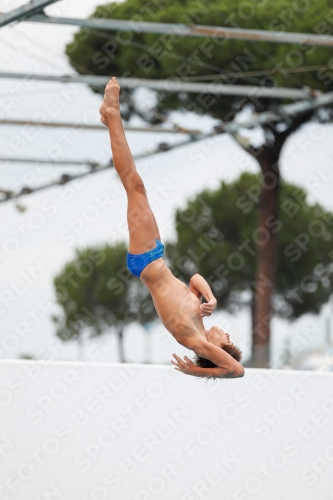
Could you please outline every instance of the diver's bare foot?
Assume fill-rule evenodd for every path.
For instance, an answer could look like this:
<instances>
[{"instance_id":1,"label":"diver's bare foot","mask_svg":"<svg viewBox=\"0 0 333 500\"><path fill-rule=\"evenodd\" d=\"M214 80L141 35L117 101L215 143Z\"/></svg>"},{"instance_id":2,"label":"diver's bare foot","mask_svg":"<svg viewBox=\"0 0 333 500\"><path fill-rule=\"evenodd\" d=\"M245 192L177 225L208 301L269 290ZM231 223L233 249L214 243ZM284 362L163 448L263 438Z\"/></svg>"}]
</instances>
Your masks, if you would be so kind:
<instances>
[{"instance_id":1,"label":"diver's bare foot","mask_svg":"<svg viewBox=\"0 0 333 500\"><path fill-rule=\"evenodd\" d=\"M104 99L102 104L99 110L101 115L101 122L106 125L107 125L108 114L109 115L120 112L119 97L120 87L115 77L113 77L106 86L104 95Z\"/></svg>"}]
</instances>

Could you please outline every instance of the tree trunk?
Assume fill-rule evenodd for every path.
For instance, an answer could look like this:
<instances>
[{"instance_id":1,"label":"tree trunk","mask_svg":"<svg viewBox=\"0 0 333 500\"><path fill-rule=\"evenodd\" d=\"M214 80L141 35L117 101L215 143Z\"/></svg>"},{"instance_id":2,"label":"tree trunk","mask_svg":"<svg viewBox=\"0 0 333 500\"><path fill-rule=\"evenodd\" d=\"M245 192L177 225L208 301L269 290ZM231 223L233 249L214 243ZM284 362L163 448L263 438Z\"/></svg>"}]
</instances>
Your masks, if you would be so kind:
<instances>
[{"instance_id":1,"label":"tree trunk","mask_svg":"<svg viewBox=\"0 0 333 500\"><path fill-rule=\"evenodd\" d=\"M79 335L77 335L77 360L79 361L83 361L84 359L84 342L82 337L79 333Z\"/></svg>"},{"instance_id":2,"label":"tree trunk","mask_svg":"<svg viewBox=\"0 0 333 500\"><path fill-rule=\"evenodd\" d=\"M262 187L259 204L259 217L258 226L254 234L254 237L257 244L256 273L254 287L252 352L252 366L257 367L269 367L269 351L271 307L276 268L276 252L277 236L276 236L278 225L277 219L279 186L280 182L278 168L274 169L270 164L268 154L265 158L261 158L260 162L262 170Z\"/></svg>"},{"instance_id":3,"label":"tree trunk","mask_svg":"<svg viewBox=\"0 0 333 500\"><path fill-rule=\"evenodd\" d=\"M119 362L121 363L125 363L124 346L124 340L123 329L119 329L118 332L118 346Z\"/></svg>"},{"instance_id":4,"label":"tree trunk","mask_svg":"<svg viewBox=\"0 0 333 500\"><path fill-rule=\"evenodd\" d=\"M145 363L152 363L152 358L151 333L149 329L147 329L145 335Z\"/></svg>"},{"instance_id":5,"label":"tree trunk","mask_svg":"<svg viewBox=\"0 0 333 500\"><path fill-rule=\"evenodd\" d=\"M278 164L280 153L283 145L288 137L313 116L313 110L290 119L286 129L280 133L273 123L266 125L265 129L269 140L257 153L253 149L251 154L258 160L263 174L261 184L262 188L259 203L259 222L255 235L257 239L257 248L256 271L252 310L253 314L252 325L252 354L251 365L255 367L269 367L269 354L270 326L274 283L276 270L278 222L278 198L280 182L280 176Z\"/></svg>"},{"instance_id":6,"label":"tree trunk","mask_svg":"<svg viewBox=\"0 0 333 500\"><path fill-rule=\"evenodd\" d=\"M251 317L251 325L252 339L253 337L253 333L255 329L255 308L256 304L255 293L255 282L254 280L251 284L251 299L250 303ZM254 351L253 346L253 340L252 343L252 356ZM249 362L251 367L252 365L252 357L250 361Z\"/></svg>"}]
</instances>

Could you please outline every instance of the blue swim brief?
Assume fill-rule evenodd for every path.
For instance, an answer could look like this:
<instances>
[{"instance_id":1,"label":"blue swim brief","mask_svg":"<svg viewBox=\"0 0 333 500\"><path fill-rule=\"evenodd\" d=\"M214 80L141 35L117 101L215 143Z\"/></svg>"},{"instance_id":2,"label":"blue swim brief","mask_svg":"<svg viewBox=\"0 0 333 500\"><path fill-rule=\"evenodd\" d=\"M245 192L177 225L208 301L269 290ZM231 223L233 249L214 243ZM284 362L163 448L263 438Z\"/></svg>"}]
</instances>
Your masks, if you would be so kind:
<instances>
[{"instance_id":1,"label":"blue swim brief","mask_svg":"<svg viewBox=\"0 0 333 500\"><path fill-rule=\"evenodd\" d=\"M164 251L164 245L158 240L156 240L156 244L155 248L144 253L140 254L132 254L127 251L127 267L130 272L135 276L139 277L146 266L158 258L163 257Z\"/></svg>"}]
</instances>

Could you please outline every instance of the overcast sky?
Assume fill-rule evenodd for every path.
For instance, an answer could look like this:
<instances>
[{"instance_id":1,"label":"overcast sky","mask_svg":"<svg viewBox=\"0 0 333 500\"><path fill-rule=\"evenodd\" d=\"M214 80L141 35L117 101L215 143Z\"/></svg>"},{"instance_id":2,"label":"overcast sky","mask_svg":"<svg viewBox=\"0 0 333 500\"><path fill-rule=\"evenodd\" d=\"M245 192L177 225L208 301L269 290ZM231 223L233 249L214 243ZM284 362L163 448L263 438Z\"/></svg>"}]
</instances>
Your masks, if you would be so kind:
<instances>
[{"instance_id":1,"label":"overcast sky","mask_svg":"<svg viewBox=\"0 0 333 500\"><path fill-rule=\"evenodd\" d=\"M56 187L18 199L18 206L27 210L19 211L14 200L1 205L0 265L1 269L0 294L0 357L15 358L24 353L43 359L77 359L76 344L64 344L55 337L50 315L57 311L52 281L67 261L73 257L75 248L128 239L125 224L126 198L115 173L111 170L86 177L63 187ZM222 179L229 181L237 178L242 171L258 172L258 164L226 134L137 162L137 166L144 179L164 241L174 237L173 217L176 207L183 206L187 199L206 187L215 188ZM99 123L98 108L102 99L82 85L0 79L0 118L37 119ZM73 74L63 50L77 28L27 23L18 23L1 29L0 71L58 74ZM97 161L104 163L110 159L110 149L107 131L79 131L60 129L44 129L1 125L0 150L1 157L50 158ZM318 201L333 211L333 126L309 123L292 136L284 146L281 158L282 175L287 180L303 186L309 193L311 201ZM292 349L317 347L324 342L326 316L330 313L328 305L320 317L308 316L291 324L277 319L273 319L273 347L277 366L285 338L291 337ZM0 162L0 188L16 190L25 185L38 186L60 177L62 173L84 172L86 167L40 165ZM234 316L221 312L205 320L207 326L217 323L230 332L234 341L248 354L250 321L248 311ZM152 330L152 361L169 362L172 352L183 354L187 351L177 344L158 322ZM87 17L101 1L67 0L46 8L47 14L71 17ZM128 132L127 137L133 153L147 151L161 142L180 141L185 136ZM118 361L114 336L106 335L98 341L86 341L86 358L102 361ZM126 337L127 358L140 363L146 356L145 334L140 326L131 326ZM215 122L211 119L173 113L169 118L172 122L209 131ZM0 11L5 12L26 2L0 1ZM150 97L143 89L136 94L143 101ZM167 195L160 196L160 185L167 186Z\"/></svg>"}]
</instances>

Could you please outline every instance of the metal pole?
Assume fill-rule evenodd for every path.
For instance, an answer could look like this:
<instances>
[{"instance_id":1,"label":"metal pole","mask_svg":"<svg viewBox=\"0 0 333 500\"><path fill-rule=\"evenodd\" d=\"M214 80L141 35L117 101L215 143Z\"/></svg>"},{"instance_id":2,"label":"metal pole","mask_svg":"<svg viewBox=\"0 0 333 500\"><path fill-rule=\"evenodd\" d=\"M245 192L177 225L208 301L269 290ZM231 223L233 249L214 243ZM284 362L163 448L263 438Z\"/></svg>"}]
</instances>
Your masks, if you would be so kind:
<instances>
[{"instance_id":1,"label":"metal pole","mask_svg":"<svg viewBox=\"0 0 333 500\"><path fill-rule=\"evenodd\" d=\"M42 164L65 165L86 165L95 168L100 165L95 162L87 160L78 161L76 160L59 160L43 159L33 158L11 157L4 157L0 156L0 162L6 162L29 163Z\"/></svg>"},{"instance_id":2,"label":"metal pole","mask_svg":"<svg viewBox=\"0 0 333 500\"><path fill-rule=\"evenodd\" d=\"M111 31L132 31L138 33L170 34L176 36L207 37L254 41L278 43L333 46L333 37L326 35L315 35L306 33L282 32L259 30L254 30L213 26L161 23L138 21L98 18L80 19L76 18L54 17L43 15L34 15L28 20L33 22L68 25L76 25L81 27L106 30Z\"/></svg>"},{"instance_id":3,"label":"metal pole","mask_svg":"<svg viewBox=\"0 0 333 500\"><path fill-rule=\"evenodd\" d=\"M235 95L246 96L256 98L265 97L296 99L305 99L309 97L314 93L310 88L296 89L280 87L266 87L243 85L228 85L215 83L211 84L171 80L160 80L142 79L117 77L119 84L124 88L133 89L141 86L156 90L168 92L184 92L223 95ZM0 72L0 78L19 79L46 81L69 83L81 83L98 87L104 87L112 76L76 75L50 75Z\"/></svg>"},{"instance_id":4,"label":"metal pole","mask_svg":"<svg viewBox=\"0 0 333 500\"><path fill-rule=\"evenodd\" d=\"M65 128L69 128L89 130L106 130L106 125L90 124L79 124L64 122L54 122L34 121L14 119L0 119L0 125L20 125L37 126L44 127ZM179 126L175 126L174 128L164 129L160 127L139 127L124 125L124 131L145 132L167 133L178 134L200 134L199 130L186 129Z\"/></svg>"},{"instance_id":5,"label":"metal pole","mask_svg":"<svg viewBox=\"0 0 333 500\"><path fill-rule=\"evenodd\" d=\"M24 18L28 17L33 14L35 14L40 11L47 6L60 0L31 0L28 4L24 5L7 13L0 15L0 27L4 26L11 23L11 22L21 20L25 20Z\"/></svg>"}]
</instances>

